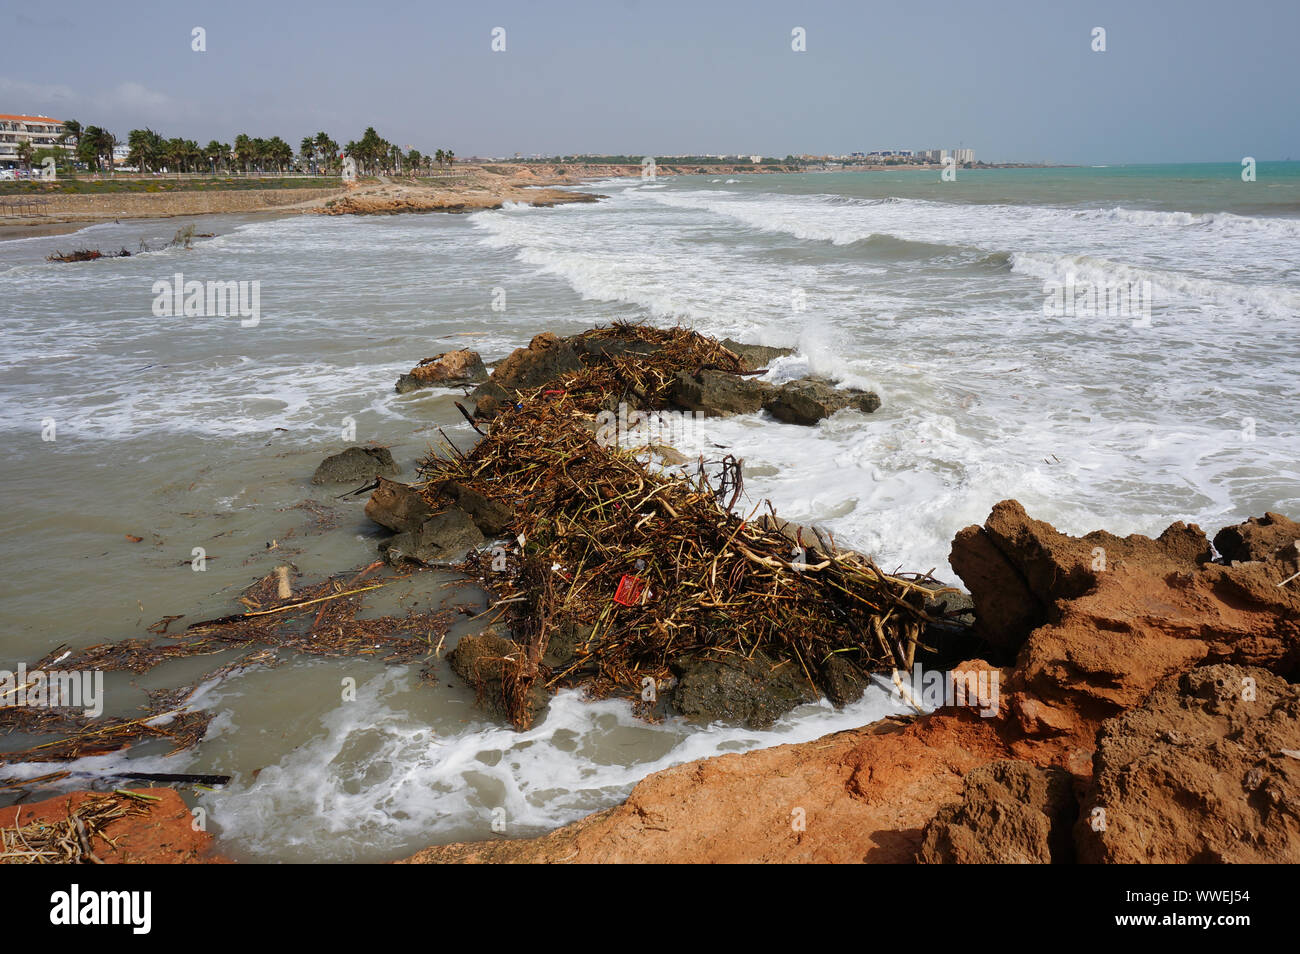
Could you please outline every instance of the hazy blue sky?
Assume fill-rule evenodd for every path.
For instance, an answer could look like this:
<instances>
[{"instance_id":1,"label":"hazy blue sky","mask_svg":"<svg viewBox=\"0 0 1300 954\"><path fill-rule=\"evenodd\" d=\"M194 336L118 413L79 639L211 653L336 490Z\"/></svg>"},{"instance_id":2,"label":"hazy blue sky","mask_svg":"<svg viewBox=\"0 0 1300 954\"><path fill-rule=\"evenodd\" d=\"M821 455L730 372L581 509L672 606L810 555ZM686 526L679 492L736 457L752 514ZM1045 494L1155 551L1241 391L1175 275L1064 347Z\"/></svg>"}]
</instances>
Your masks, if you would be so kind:
<instances>
[{"instance_id":1,"label":"hazy blue sky","mask_svg":"<svg viewBox=\"0 0 1300 954\"><path fill-rule=\"evenodd\" d=\"M821 2L630 0L505 3L334 2L74 3L9 5L0 16L6 54L0 62L0 112L41 112L109 127L121 138L138 126L198 140L280 135L293 144L322 128L343 143L372 123L389 140L428 151L445 146L458 154L759 152L770 155L966 145L987 161L1138 162L1300 158L1300 108L1296 70L1300 12L1298 0L1056 3L1048 0ZM207 52L191 51L191 29L206 28ZM1106 28L1107 52L1092 52L1091 30ZM493 27L506 29L506 52L491 51ZM807 52L790 49L794 27L806 29Z\"/></svg>"}]
</instances>

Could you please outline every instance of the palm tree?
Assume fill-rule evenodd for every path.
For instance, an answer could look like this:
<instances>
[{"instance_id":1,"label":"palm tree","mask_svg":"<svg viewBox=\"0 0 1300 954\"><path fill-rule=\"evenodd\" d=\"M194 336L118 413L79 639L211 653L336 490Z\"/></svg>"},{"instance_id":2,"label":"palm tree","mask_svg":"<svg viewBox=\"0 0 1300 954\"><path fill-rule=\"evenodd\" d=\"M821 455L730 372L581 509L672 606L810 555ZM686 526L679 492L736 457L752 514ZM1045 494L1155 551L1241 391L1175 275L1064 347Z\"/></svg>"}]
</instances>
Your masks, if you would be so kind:
<instances>
[{"instance_id":1,"label":"palm tree","mask_svg":"<svg viewBox=\"0 0 1300 954\"><path fill-rule=\"evenodd\" d=\"M115 174L114 154L119 141L116 136L106 129L101 129L97 141L97 148L107 159L110 175Z\"/></svg>"},{"instance_id":2,"label":"palm tree","mask_svg":"<svg viewBox=\"0 0 1300 954\"><path fill-rule=\"evenodd\" d=\"M253 141L245 134L241 133L234 139L233 153L242 172L247 175L249 166L254 158L254 152Z\"/></svg>"},{"instance_id":3,"label":"palm tree","mask_svg":"<svg viewBox=\"0 0 1300 954\"><path fill-rule=\"evenodd\" d=\"M184 140L177 138L173 138L166 141L163 154L170 171L174 172L178 175L183 171L188 157L188 152Z\"/></svg>"},{"instance_id":4,"label":"palm tree","mask_svg":"<svg viewBox=\"0 0 1300 954\"><path fill-rule=\"evenodd\" d=\"M34 149L30 141L23 141L18 144L16 151L19 162L22 163L25 169L30 172L34 153Z\"/></svg>"},{"instance_id":5,"label":"palm tree","mask_svg":"<svg viewBox=\"0 0 1300 954\"><path fill-rule=\"evenodd\" d=\"M324 159L326 172L331 171L336 166L340 151L339 145L322 130L315 136L315 144L316 154Z\"/></svg>"},{"instance_id":6,"label":"palm tree","mask_svg":"<svg viewBox=\"0 0 1300 954\"><path fill-rule=\"evenodd\" d=\"M210 164L212 173L215 177L218 165L224 163L230 151L229 146L216 140L212 140L202 149L202 155Z\"/></svg>"},{"instance_id":7,"label":"palm tree","mask_svg":"<svg viewBox=\"0 0 1300 954\"><path fill-rule=\"evenodd\" d=\"M278 172L283 173L292 161L293 157L293 148L279 136L274 136L266 143L266 154L268 161L274 163Z\"/></svg>"},{"instance_id":8,"label":"palm tree","mask_svg":"<svg viewBox=\"0 0 1300 954\"><path fill-rule=\"evenodd\" d=\"M163 159L166 143L159 134L150 128L131 130L128 137L129 151L128 160L142 171L155 170Z\"/></svg>"},{"instance_id":9,"label":"palm tree","mask_svg":"<svg viewBox=\"0 0 1300 954\"><path fill-rule=\"evenodd\" d=\"M67 145L76 146L82 133L82 126L77 120L68 120L63 123L63 130L58 139L61 144Z\"/></svg>"}]
</instances>

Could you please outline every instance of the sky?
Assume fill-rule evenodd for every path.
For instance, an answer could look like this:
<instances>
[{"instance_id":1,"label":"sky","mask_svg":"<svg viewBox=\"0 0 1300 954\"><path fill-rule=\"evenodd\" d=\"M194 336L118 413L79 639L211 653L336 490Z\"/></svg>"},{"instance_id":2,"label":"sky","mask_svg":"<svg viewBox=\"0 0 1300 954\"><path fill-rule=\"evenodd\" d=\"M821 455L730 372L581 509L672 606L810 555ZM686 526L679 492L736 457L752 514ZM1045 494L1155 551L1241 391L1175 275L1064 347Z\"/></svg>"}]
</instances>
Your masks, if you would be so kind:
<instances>
[{"instance_id":1,"label":"sky","mask_svg":"<svg viewBox=\"0 0 1300 954\"><path fill-rule=\"evenodd\" d=\"M601 2L336 2L85 2L73 0L55 5L7 4L0 14L6 54L0 61L0 113L38 113L107 127L124 141L130 129L149 126L167 137L231 142L239 132L297 143L323 129L342 144L372 125L391 142L429 152L451 148L459 157L575 154L832 154L879 149L970 148L984 161L1095 163L1300 159L1300 85L1295 77L1300 1L1286 0L1233 4L1203 0L895 2L608 0ZM1096 27L1105 29L1105 52L1094 51ZM205 51L193 50L195 28L204 30ZM504 50L493 50L495 29L504 30ZM803 31L805 50L794 50L796 28Z\"/></svg>"}]
</instances>

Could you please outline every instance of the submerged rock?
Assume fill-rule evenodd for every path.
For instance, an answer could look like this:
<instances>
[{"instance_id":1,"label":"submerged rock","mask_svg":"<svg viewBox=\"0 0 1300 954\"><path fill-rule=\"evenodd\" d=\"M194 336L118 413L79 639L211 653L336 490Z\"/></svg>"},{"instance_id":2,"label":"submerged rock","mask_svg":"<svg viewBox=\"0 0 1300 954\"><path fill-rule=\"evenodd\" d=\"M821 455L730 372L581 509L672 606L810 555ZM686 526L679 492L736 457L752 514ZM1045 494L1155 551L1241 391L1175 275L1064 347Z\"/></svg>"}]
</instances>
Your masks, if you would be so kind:
<instances>
[{"instance_id":1,"label":"submerged rock","mask_svg":"<svg viewBox=\"0 0 1300 954\"><path fill-rule=\"evenodd\" d=\"M420 388L461 384L476 383L488 378L487 371L477 352L465 348L421 360L410 372L399 376L396 386L397 393L406 393Z\"/></svg>"},{"instance_id":2,"label":"submerged rock","mask_svg":"<svg viewBox=\"0 0 1300 954\"><path fill-rule=\"evenodd\" d=\"M1097 738L1093 782L1074 830L1080 861L1131 864L1254 863L1300 863L1300 688L1263 669L1215 664L1164 679L1141 706L1103 724Z\"/></svg>"},{"instance_id":3,"label":"submerged rock","mask_svg":"<svg viewBox=\"0 0 1300 954\"><path fill-rule=\"evenodd\" d=\"M980 864L1068 863L1074 861L1071 828L1077 814L1077 803L1072 790L1071 776L1063 769L1055 766L1040 767L1023 760L998 760L971 770L964 778L960 801L944 806L925 827L918 862L929 864L943 863Z\"/></svg>"},{"instance_id":4,"label":"submerged rock","mask_svg":"<svg viewBox=\"0 0 1300 954\"><path fill-rule=\"evenodd\" d=\"M311 479L312 484L339 483L354 483L373 479L377 476L393 476L399 472L389 449L380 447L355 446L327 458L318 466Z\"/></svg>"}]
</instances>

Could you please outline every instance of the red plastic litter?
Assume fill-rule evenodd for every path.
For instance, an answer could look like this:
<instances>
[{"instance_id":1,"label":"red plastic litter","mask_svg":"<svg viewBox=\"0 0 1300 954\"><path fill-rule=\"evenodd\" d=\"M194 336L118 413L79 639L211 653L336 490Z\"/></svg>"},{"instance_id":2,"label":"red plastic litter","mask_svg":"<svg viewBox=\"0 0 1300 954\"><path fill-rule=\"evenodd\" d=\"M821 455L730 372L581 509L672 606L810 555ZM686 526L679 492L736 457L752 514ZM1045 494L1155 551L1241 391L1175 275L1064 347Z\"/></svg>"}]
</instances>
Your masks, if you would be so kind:
<instances>
[{"instance_id":1,"label":"red plastic litter","mask_svg":"<svg viewBox=\"0 0 1300 954\"><path fill-rule=\"evenodd\" d=\"M548 389L543 392L543 396L562 395L567 393L566 389Z\"/></svg>"},{"instance_id":2,"label":"red plastic litter","mask_svg":"<svg viewBox=\"0 0 1300 954\"><path fill-rule=\"evenodd\" d=\"M639 577L625 574L621 577L613 601L625 606L633 606L639 604L646 589L647 581Z\"/></svg>"}]
</instances>

